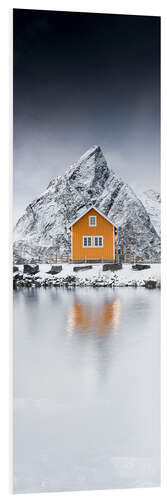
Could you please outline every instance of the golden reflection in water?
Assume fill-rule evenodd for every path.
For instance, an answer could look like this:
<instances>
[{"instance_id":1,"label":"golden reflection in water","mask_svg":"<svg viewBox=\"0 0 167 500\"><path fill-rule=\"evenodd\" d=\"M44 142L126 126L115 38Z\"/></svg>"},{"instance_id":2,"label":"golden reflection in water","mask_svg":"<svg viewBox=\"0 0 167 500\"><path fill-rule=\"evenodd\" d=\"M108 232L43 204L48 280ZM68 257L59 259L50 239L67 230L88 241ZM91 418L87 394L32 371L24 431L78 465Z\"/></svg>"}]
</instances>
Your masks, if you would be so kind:
<instances>
[{"instance_id":1,"label":"golden reflection in water","mask_svg":"<svg viewBox=\"0 0 167 500\"><path fill-rule=\"evenodd\" d=\"M104 335L112 326L112 333L117 336L118 332L118 329L120 317L120 300L116 299L111 303L107 302L103 304L99 307L99 304L95 307L91 308L82 303L77 299L74 304L70 310L68 314L67 323L67 331L69 335L71 335L79 330L85 333L94 332L98 335Z\"/></svg>"}]
</instances>

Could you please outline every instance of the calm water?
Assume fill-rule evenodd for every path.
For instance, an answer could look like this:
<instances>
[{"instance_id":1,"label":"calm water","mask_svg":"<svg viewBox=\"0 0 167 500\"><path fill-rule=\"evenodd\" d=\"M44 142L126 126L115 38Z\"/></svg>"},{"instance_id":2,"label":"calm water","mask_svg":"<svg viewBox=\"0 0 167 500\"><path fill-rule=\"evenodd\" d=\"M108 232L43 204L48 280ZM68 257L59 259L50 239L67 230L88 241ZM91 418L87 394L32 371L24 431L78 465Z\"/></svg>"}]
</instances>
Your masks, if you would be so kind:
<instances>
[{"instance_id":1,"label":"calm water","mask_svg":"<svg viewBox=\"0 0 167 500\"><path fill-rule=\"evenodd\" d=\"M68 291L53 288L47 289L26 289L14 291L14 492L29 492L157 486L160 481L160 290L132 289L79 289Z\"/></svg>"}]
</instances>

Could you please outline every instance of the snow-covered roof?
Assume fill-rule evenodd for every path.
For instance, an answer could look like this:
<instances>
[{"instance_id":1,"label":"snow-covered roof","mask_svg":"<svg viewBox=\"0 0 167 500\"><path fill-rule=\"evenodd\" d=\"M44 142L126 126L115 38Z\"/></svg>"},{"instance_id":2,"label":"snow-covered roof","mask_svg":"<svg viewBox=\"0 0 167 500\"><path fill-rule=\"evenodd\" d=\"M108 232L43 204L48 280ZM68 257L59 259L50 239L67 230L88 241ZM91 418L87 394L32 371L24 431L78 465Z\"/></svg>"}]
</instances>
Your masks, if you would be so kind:
<instances>
[{"instance_id":1,"label":"snow-covered roof","mask_svg":"<svg viewBox=\"0 0 167 500\"><path fill-rule=\"evenodd\" d=\"M117 227L113 222L100 211L95 207L93 205L90 207L84 212L76 219L75 220L75 221L68 226L69 229L84 216L91 210L93 209L100 215L105 219L111 224L115 227Z\"/></svg>"}]
</instances>

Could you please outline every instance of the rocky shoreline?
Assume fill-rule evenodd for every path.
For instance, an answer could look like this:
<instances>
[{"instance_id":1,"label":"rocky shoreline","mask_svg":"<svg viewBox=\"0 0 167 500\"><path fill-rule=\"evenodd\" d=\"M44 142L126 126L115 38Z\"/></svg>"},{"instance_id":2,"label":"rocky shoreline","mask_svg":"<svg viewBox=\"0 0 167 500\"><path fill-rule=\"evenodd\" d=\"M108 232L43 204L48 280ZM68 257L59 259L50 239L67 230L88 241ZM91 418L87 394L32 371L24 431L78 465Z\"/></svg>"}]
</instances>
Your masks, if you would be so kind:
<instances>
[{"instance_id":1,"label":"rocky shoreline","mask_svg":"<svg viewBox=\"0 0 167 500\"><path fill-rule=\"evenodd\" d=\"M48 275L47 277L40 276L40 273L34 275L30 274L26 274L19 271L15 271L13 275L13 288L15 289L23 287L29 288L48 287L62 287L66 288L85 287L93 287L97 288L104 287L144 287L150 289L160 288L161 284L159 279L150 278L146 279L135 279L121 280L116 272L112 272L110 276L95 276L89 277L72 274L65 276Z\"/></svg>"}]
</instances>

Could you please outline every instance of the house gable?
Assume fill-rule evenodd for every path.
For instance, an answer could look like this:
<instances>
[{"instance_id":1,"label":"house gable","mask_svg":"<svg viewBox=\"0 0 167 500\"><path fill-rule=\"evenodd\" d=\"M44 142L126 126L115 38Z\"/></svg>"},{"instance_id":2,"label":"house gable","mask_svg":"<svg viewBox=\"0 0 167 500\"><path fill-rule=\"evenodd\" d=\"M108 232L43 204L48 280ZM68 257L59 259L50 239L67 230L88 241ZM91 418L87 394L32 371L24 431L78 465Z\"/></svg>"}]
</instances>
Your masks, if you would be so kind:
<instances>
[{"instance_id":1,"label":"house gable","mask_svg":"<svg viewBox=\"0 0 167 500\"><path fill-rule=\"evenodd\" d=\"M88 259L97 260L95 259L104 260L114 260L115 256L115 243L114 224L105 217L97 210L93 206L89 210L75 221L71 227L72 233L72 259L78 261L78 260L82 261ZM96 217L96 225L90 225L90 217Z\"/></svg>"},{"instance_id":2,"label":"house gable","mask_svg":"<svg viewBox=\"0 0 167 500\"><path fill-rule=\"evenodd\" d=\"M81 219L87 214L89 214L89 217L92 213L92 209L94 211L93 214L94 215L98 214L105 219L111 224L115 227L117 226L111 221L111 220L95 207L94 206L90 207L82 214L72 223L69 226L70 229L73 226ZM90 211L90 215L89 213ZM97 213L94 213L95 212Z\"/></svg>"}]
</instances>

